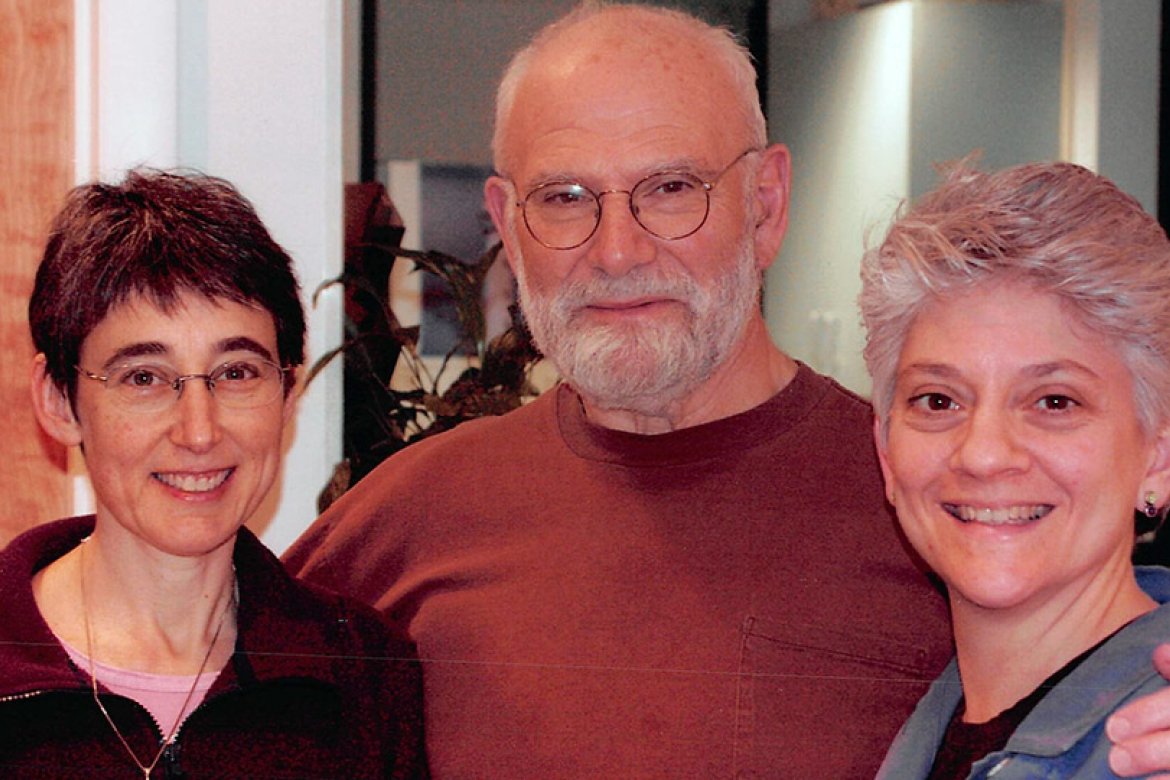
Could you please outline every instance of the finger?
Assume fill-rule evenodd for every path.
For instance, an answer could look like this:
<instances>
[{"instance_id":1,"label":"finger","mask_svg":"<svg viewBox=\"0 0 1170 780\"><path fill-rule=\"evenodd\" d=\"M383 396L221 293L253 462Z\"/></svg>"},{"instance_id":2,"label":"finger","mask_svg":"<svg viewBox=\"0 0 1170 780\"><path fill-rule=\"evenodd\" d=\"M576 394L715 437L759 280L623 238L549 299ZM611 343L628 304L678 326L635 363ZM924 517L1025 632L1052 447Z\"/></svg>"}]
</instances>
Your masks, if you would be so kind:
<instances>
[{"instance_id":1,"label":"finger","mask_svg":"<svg viewBox=\"0 0 1170 780\"><path fill-rule=\"evenodd\" d=\"M1154 665L1158 672L1165 678L1170 680L1170 643L1165 643L1158 646L1154 652Z\"/></svg>"},{"instance_id":2,"label":"finger","mask_svg":"<svg viewBox=\"0 0 1170 780\"><path fill-rule=\"evenodd\" d=\"M1121 777L1148 777L1163 780L1170 780L1170 774L1150 775L1148 773L1159 768L1164 769L1168 766L1164 760L1159 761L1159 757L1166 758L1165 753L1160 751L1157 745L1144 744L1143 739L1122 745L1115 745L1111 750L1109 756L1109 767L1117 775Z\"/></svg>"},{"instance_id":3,"label":"finger","mask_svg":"<svg viewBox=\"0 0 1170 780\"><path fill-rule=\"evenodd\" d=\"M1109 752L1109 768L1118 776L1122 778L1136 778L1136 776L1146 776L1159 765L1159 755L1165 755L1159 751L1157 744L1149 744L1149 740L1136 740L1119 745L1115 745ZM1170 775L1156 775L1160 778L1170 779ZM1165 767L1166 763L1162 761L1160 766Z\"/></svg>"},{"instance_id":4,"label":"finger","mask_svg":"<svg viewBox=\"0 0 1170 780\"><path fill-rule=\"evenodd\" d=\"M1106 735L1116 744L1139 738L1149 737L1164 730L1170 729L1170 686L1136 699L1113 713L1106 722ZM1170 732L1164 735L1170 749ZM1164 767L1170 771L1170 763ZM1155 655L1155 664L1159 663Z\"/></svg>"},{"instance_id":5,"label":"finger","mask_svg":"<svg viewBox=\"0 0 1170 780\"><path fill-rule=\"evenodd\" d=\"M1170 732L1160 731L1147 736L1143 736L1116 743L1110 751L1109 764L1113 772L1122 777L1145 776L1152 772L1170 770ZM1165 780L1170 780L1170 774L1157 775Z\"/></svg>"}]
</instances>

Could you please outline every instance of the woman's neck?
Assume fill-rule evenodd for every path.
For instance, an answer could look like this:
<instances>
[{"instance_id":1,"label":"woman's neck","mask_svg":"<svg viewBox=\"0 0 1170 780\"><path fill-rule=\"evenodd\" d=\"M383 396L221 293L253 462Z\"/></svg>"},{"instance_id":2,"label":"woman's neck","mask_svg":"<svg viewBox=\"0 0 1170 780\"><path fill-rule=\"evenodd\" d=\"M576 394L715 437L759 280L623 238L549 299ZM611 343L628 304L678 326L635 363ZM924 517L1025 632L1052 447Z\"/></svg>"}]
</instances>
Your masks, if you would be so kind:
<instances>
[{"instance_id":1,"label":"woman's neck","mask_svg":"<svg viewBox=\"0 0 1170 780\"><path fill-rule=\"evenodd\" d=\"M1009 609L987 609L967 601L952 591L951 600L958 663L965 700L964 721L975 723L986 722L1028 695L1067 663L1137 617L1158 606L1137 585L1130 567L1126 575L1112 584L1097 581L1075 592L1064 592L1037 605L1027 604Z\"/></svg>"},{"instance_id":2,"label":"woman's neck","mask_svg":"<svg viewBox=\"0 0 1170 780\"><path fill-rule=\"evenodd\" d=\"M235 644L234 573L231 562L231 544L197 559L158 555L129 557L116 542L106 544L98 530L86 541L39 572L33 579L33 592L39 609L53 633L76 648L90 647L96 660L118 668L162 674L194 674L206 655L218 629L219 633L206 668L217 669L225 665Z\"/></svg>"}]
</instances>

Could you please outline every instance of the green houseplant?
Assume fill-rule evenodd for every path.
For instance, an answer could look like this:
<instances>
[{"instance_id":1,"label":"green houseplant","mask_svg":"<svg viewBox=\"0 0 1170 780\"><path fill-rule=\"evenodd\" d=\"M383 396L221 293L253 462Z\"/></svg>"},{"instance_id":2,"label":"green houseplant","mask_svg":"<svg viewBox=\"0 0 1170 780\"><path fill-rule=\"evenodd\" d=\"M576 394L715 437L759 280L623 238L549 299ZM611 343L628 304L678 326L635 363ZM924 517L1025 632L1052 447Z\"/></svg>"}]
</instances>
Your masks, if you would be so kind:
<instances>
[{"instance_id":1,"label":"green houseplant","mask_svg":"<svg viewBox=\"0 0 1170 780\"><path fill-rule=\"evenodd\" d=\"M307 372L307 383L339 356L343 359L345 398L343 445L344 456L317 500L319 512L385 459L408 445L471 419L508 412L537 394L530 380L531 369L540 358L514 305L510 306L511 324L502 334L488 341L483 302L484 280L501 251L498 243L470 263L440 252L411 250L400 247L403 229L380 183L346 186L346 255L343 275L321 284L313 294L314 303L324 289L341 284L345 293L345 335L343 343L318 358ZM429 369L419 352L419 326L403 327L390 305L389 278L396 261L412 261L416 273L426 273L443 282L454 304L459 336L436 370ZM464 355L468 363L448 385L449 374Z\"/></svg>"}]
</instances>

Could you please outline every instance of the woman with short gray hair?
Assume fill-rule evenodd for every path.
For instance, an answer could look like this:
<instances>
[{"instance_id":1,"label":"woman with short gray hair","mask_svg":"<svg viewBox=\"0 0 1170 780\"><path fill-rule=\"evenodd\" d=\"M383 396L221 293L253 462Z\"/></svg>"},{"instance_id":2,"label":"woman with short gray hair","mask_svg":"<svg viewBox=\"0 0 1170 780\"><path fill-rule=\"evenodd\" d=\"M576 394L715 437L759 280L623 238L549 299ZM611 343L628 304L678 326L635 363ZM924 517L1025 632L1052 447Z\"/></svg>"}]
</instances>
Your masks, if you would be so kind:
<instances>
[{"instance_id":1,"label":"woman with short gray hair","mask_svg":"<svg viewBox=\"0 0 1170 780\"><path fill-rule=\"evenodd\" d=\"M1167 685L1150 664L1153 651L1170 633L1170 571L1134 568L1130 561L1136 532L1156 525L1170 499L1170 246L1160 226L1113 183L1074 164L1031 164L987 174L960 162L947 169L942 185L899 214L881 244L864 256L860 305L868 336L864 356L874 381L875 437L890 499L907 538L948 587L957 657L933 685L890 748L880 778L1111 778L1104 724L1109 714L1133 698Z\"/></svg>"}]
</instances>

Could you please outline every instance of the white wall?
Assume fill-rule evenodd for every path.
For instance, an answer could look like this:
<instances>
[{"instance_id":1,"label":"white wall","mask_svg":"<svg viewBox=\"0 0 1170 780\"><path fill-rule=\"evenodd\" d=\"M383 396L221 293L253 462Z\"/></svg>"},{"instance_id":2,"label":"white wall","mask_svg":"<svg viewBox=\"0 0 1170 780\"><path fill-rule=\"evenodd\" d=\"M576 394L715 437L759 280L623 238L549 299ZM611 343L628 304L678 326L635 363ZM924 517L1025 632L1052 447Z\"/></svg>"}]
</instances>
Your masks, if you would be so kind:
<instances>
[{"instance_id":1,"label":"white wall","mask_svg":"<svg viewBox=\"0 0 1170 780\"><path fill-rule=\"evenodd\" d=\"M901 0L830 21L794 23L794 15L773 14L769 58L770 136L792 147L795 169L789 238L766 279L765 314L773 335L785 350L865 394L870 386L860 356L863 338L854 303L859 290L858 267L868 227L879 232L899 200L928 189L936 179L930 165L982 147L986 167L999 167L1034 159L1070 158L1109 176L1156 214L1157 141L1160 8L1158 0L1068 0L1064 3Z\"/></svg>"},{"instance_id":2,"label":"white wall","mask_svg":"<svg viewBox=\"0 0 1170 780\"><path fill-rule=\"evenodd\" d=\"M1161 16L1161 3L1157 0L1097 0L1100 45L1098 139L1097 164L1094 169L1113 180L1124 190L1135 196L1150 213L1157 214L1159 71Z\"/></svg>"},{"instance_id":3,"label":"white wall","mask_svg":"<svg viewBox=\"0 0 1170 780\"><path fill-rule=\"evenodd\" d=\"M770 138L788 144L793 154L794 173L788 236L778 260L767 273L764 308L770 331L784 350L855 389L867 387L866 373L859 359L862 343L854 302L859 291L858 262L865 228L887 217L910 187L909 133L911 70L911 6L900 2L830 23L805 24L772 30L769 57Z\"/></svg>"},{"instance_id":4,"label":"white wall","mask_svg":"<svg viewBox=\"0 0 1170 780\"><path fill-rule=\"evenodd\" d=\"M253 203L275 237L295 259L306 301L320 282L339 274L342 260L343 129L343 105L354 105L343 99L343 38L349 5L329 0L247 0L77 0L78 179L119 178L124 168L143 163L160 167L191 166L232 180ZM308 389L290 436L284 474L268 504L251 523L273 549L281 552L315 516L315 498L340 456L340 370L339 366ZM340 295L333 290L309 310L309 361L341 340Z\"/></svg>"},{"instance_id":5,"label":"white wall","mask_svg":"<svg viewBox=\"0 0 1170 780\"><path fill-rule=\"evenodd\" d=\"M1060 5L1048 2L928 2L913 1L912 72L909 143L910 151L910 195L914 198L933 188L939 181L934 164L964 156L974 150L982 150L981 165L990 170L1033 160L1055 160L1060 154L1061 63L1063 28Z\"/></svg>"}]
</instances>

